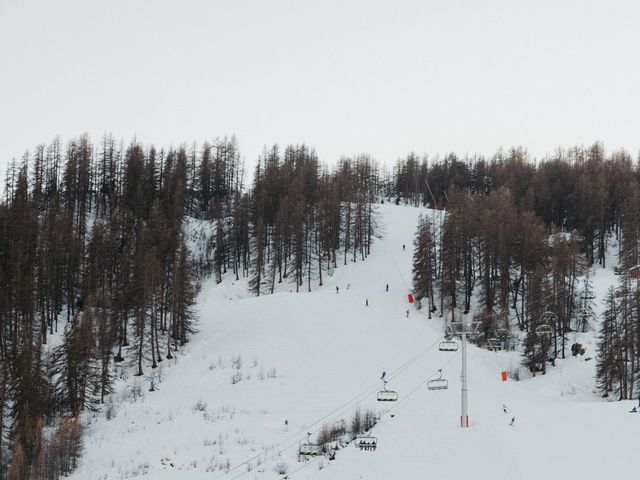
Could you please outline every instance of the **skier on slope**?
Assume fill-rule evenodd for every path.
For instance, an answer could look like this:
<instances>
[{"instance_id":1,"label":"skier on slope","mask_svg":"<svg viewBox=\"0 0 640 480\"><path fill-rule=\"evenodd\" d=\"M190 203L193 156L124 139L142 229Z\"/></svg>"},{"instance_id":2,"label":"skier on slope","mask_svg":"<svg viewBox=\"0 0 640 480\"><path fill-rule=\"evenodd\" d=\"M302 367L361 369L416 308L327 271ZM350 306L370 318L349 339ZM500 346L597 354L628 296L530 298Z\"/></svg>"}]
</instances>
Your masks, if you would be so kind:
<instances>
[{"instance_id":1,"label":"skier on slope","mask_svg":"<svg viewBox=\"0 0 640 480\"><path fill-rule=\"evenodd\" d=\"M516 417L514 417L516 416L512 417L511 422L510 420L509 426L514 426L515 420Z\"/></svg>"},{"instance_id":2,"label":"skier on slope","mask_svg":"<svg viewBox=\"0 0 640 480\"><path fill-rule=\"evenodd\" d=\"M337 295L339 292L339 288L340 287L336 286L336 291Z\"/></svg>"},{"instance_id":3,"label":"skier on slope","mask_svg":"<svg viewBox=\"0 0 640 480\"><path fill-rule=\"evenodd\" d=\"M390 291L389 290L389 286L390 285L386 284L386 292Z\"/></svg>"}]
</instances>

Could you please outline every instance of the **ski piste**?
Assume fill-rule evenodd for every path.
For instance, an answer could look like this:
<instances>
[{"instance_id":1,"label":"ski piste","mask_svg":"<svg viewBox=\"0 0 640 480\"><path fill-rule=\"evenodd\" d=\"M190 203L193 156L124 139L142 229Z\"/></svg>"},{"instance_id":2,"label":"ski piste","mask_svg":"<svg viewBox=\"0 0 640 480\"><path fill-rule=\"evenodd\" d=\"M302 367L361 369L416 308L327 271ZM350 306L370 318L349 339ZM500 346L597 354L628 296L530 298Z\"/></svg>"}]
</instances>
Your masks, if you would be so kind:
<instances>
[{"instance_id":1,"label":"ski piste","mask_svg":"<svg viewBox=\"0 0 640 480\"><path fill-rule=\"evenodd\" d=\"M310 293L291 294L288 283L273 295L252 297L243 281L204 284L199 297L199 331L181 355L157 371L161 379L156 392L148 392L148 379L130 376L117 382L111 420L100 414L93 416L85 438L85 453L71 479L104 478L116 480L142 474L155 480L228 480L238 478L274 480L284 478L273 469L286 466L290 479L401 479L432 478L493 480L497 478L537 480L552 471L555 478L574 478L576 465L565 458L579 458L581 480L622 477L627 473L624 464L601 461L603 452L611 457L634 458L639 425L625 414L638 402L606 402L594 391L595 360L584 359L595 354L595 332L575 335L588 354L556 361L546 375L528 376L519 351L492 351L468 345L470 428L460 429L460 351L445 343L443 318L409 306L403 282L411 283L412 240L419 213L431 215L437 223L442 212L386 204L378 207L387 234L373 245L369 259L338 266L322 287ZM303 463L297 461L299 447L312 431L311 446L323 424L350 420L356 408L378 411L381 417L369 434L376 439L375 450L342 447L331 462L321 454ZM612 269L592 269L597 316L602 312L603 293L615 279ZM380 372L384 372L399 400L379 403L376 396L383 388ZM428 390L426 381L437 378L440 367L449 384L447 390ZM370 387L371 394L311 425ZM425 350L424 354L391 380L391 372ZM615 432L616 444L606 440L608 432ZM509 381L501 381L501 371L510 371ZM136 389L142 394L134 400L128 392ZM512 380L511 373L520 371L521 381ZM368 308L363 307L364 298L373 300ZM515 426L508 424L515 414Z\"/></svg>"}]
</instances>

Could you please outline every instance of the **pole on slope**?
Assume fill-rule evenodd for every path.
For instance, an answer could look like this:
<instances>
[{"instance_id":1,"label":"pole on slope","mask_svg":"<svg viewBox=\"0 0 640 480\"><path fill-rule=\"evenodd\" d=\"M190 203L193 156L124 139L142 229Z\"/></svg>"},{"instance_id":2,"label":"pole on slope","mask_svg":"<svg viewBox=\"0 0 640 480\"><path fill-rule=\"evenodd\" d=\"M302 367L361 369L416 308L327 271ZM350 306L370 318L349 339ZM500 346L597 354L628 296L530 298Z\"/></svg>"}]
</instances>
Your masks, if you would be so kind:
<instances>
[{"instance_id":1,"label":"pole on slope","mask_svg":"<svg viewBox=\"0 0 640 480\"><path fill-rule=\"evenodd\" d=\"M466 333L464 330L461 335L462 345L462 356L461 395L461 415L460 419L462 428L469 428L468 405L468 397L467 374L467 348Z\"/></svg>"}]
</instances>

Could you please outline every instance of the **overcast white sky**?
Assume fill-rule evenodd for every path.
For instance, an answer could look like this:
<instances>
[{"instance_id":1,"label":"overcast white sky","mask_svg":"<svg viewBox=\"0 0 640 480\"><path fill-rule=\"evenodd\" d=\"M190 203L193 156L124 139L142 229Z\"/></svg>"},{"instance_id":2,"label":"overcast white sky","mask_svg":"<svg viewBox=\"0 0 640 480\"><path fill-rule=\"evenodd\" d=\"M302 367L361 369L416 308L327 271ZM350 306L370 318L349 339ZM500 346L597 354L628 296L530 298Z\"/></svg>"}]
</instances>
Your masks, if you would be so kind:
<instances>
[{"instance_id":1,"label":"overcast white sky","mask_svg":"<svg viewBox=\"0 0 640 480\"><path fill-rule=\"evenodd\" d=\"M627 148L635 157L640 146L640 2L634 1L407 0L403 1L206 0L140 1L0 0L0 165L58 134L65 140L86 131L96 140L106 131L128 142L135 136L142 142L163 145L197 142L235 132L247 161L253 162L265 144L306 143L316 148L323 161L334 162L340 155L367 152L382 161L392 161L412 150L419 153L474 152L490 154L501 146L523 145L538 157L558 147L603 141L608 149Z\"/></svg>"}]
</instances>

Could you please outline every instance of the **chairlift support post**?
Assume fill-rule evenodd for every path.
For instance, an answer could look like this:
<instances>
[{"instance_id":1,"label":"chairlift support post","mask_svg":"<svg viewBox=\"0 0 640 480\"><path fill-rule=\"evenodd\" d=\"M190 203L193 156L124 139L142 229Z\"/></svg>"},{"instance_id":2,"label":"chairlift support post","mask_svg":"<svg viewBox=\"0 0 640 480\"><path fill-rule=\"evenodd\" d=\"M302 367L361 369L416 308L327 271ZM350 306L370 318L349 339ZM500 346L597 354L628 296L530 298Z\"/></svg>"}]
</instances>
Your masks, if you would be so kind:
<instances>
[{"instance_id":1,"label":"chairlift support post","mask_svg":"<svg viewBox=\"0 0 640 480\"><path fill-rule=\"evenodd\" d=\"M461 410L460 423L462 428L469 428L468 399L468 381L467 358L467 336L476 334L481 322L471 322L469 323L460 323L450 324L451 330L455 335L461 337L462 349L461 347L462 359L461 388Z\"/></svg>"},{"instance_id":2,"label":"chairlift support post","mask_svg":"<svg viewBox=\"0 0 640 480\"><path fill-rule=\"evenodd\" d=\"M468 405L468 396L467 373L467 348L466 333L464 330L461 335L462 341L462 382L461 391L461 428L469 428Z\"/></svg>"}]
</instances>

